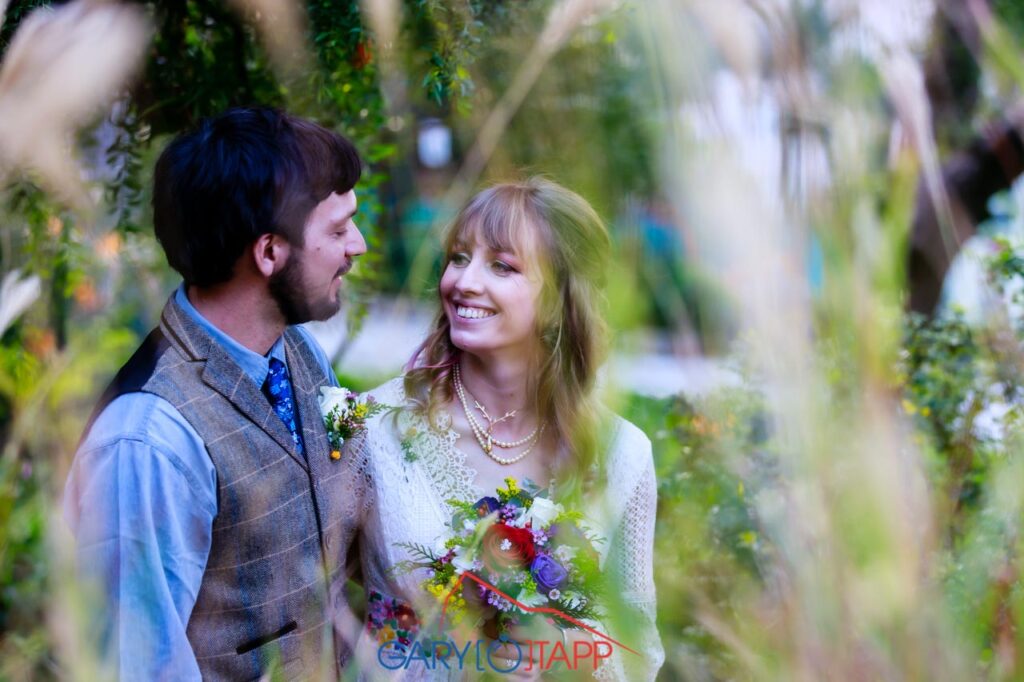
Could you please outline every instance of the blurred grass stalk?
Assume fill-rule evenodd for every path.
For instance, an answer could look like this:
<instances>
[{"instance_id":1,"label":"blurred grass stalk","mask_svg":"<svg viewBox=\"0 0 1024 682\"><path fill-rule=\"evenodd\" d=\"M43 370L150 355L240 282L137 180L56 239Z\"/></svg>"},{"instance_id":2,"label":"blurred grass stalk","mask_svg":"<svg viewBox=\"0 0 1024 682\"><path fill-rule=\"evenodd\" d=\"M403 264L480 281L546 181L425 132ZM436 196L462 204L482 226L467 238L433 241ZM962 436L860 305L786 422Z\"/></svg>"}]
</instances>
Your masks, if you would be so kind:
<instances>
[{"instance_id":1,"label":"blurred grass stalk","mask_svg":"<svg viewBox=\"0 0 1024 682\"><path fill-rule=\"evenodd\" d=\"M15 347L3 358L6 369L16 368L15 375L0 377L5 407L12 416L0 454L0 557L6 601L0 640L0 680L36 679L39 674L92 680L105 679L95 658L96 614L102 606L73 579L72 541L60 534L58 493L76 436L68 433L81 427L74 410L83 393L92 394L99 353L123 353L123 338L105 337L97 342L94 328L63 348L54 347L45 360L26 360ZM3 256L8 267L26 265L27 255L11 248L27 217L10 213L11 198L19 184L35 183L77 212L88 226L97 220L97 195L85 182L86 173L75 155L77 134L108 110L140 65L151 31L150 21L139 8L98 1L85 0L64 6L39 8L23 21L5 51L0 76L0 187L5 193ZM19 283L14 269L0 288L1 332L41 299L39 277L31 277ZM46 623L31 621L39 599L47 599ZM45 626L56 645L56 651L43 635ZM42 585L55 586L44 595ZM49 531L49 543L40 537Z\"/></svg>"},{"instance_id":2,"label":"blurred grass stalk","mask_svg":"<svg viewBox=\"0 0 1024 682\"><path fill-rule=\"evenodd\" d=\"M732 596L730 609L715 607L698 593L702 624L734 652L734 675L756 679L814 680L839 679L960 680L976 678L980 653L969 639L960 638L941 584L942 530L948 519L928 476L926 460L901 412L894 374L901 336L903 264L916 176L939 177L918 63L898 50L831 56L828 63L815 62L797 15L815 3L695 2L652 0L637 6L637 29L648 41L653 91L665 96L664 184L697 235L704 254L715 254L722 283L738 304L748 356L768 398L780 468L780 482L760 494L754 505L771 551L761 555L759 588ZM741 163L743 139L727 134L697 135L691 113L695 108L714 111L710 81L721 67L739 79L746 121L757 124L753 103L769 92L778 106L779 132L771 144L792 145L782 121L794 125L804 144L820 142L828 168L796 185L769 186ZM1007 470L999 505L1007 522L1019 523L1021 476ZM819 295L813 296L805 263L813 236L826 256ZM901 126L911 143L889 167L884 151L894 122ZM874 92L859 80L839 77L863 61L876 76ZM670 676L688 678L696 674L672 663L687 659L668 650ZM886 96L893 105L897 122L878 103ZM1012 675L1014 669L996 666L993 677ZM979 580L988 581L987 566L979 566ZM659 576L669 581L687 581L685 576ZM1019 655L1010 651L1009 667Z\"/></svg>"}]
</instances>

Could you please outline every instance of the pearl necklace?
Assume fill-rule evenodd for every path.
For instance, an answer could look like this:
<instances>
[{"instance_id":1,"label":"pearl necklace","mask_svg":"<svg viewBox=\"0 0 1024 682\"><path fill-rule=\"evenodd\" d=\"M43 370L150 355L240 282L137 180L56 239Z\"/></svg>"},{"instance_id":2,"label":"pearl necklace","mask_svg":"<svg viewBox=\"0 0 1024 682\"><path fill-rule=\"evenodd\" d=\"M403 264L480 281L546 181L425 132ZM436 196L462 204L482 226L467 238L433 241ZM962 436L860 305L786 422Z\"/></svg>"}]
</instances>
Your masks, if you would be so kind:
<instances>
[{"instance_id":1,"label":"pearl necklace","mask_svg":"<svg viewBox=\"0 0 1024 682\"><path fill-rule=\"evenodd\" d=\"M520 440L507 442L494 438L492 432L494 425L515 416L516 410L508 412L499 419L492 419L483 405L473 398L474 406L481 412L488 423L486 431L474 416L469 407L467 396L472 397L465 389L461 379L459 366L455 364L453 375L454 386L474 436L486 455L500 464L505 465L516 463L528 455L539 441L545 425L541 424L528 435ZM510 458L501 457L493 452L494 446L506 449L519 447L529 443L526 449L514 457Z\"/></svg>"}]
</instances>

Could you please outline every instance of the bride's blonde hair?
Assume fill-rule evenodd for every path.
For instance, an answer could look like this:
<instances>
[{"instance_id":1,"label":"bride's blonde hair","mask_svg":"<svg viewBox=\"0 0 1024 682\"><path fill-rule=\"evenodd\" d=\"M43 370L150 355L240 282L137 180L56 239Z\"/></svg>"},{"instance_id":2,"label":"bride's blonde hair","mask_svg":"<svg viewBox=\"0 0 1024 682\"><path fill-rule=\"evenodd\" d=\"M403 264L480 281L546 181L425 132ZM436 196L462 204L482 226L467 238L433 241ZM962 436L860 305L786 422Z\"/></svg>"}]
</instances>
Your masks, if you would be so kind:
<instances>
[{"instance_id":1,"label":"bride's blonde hair","mask_svg":"<svg viewBox=\"0 0 1024 682\"><path fill-rule=\"evenodd\" d=\"M608 231L592 207L578 194L544 178L532 177L523 181L497 184L476 194L460 211L446 233L444 248L446 263L457 243L470 243L478 237L494 251L508 251L539 267L543 283L537 306L537 333L542 351L529 377L527 390L534 398L537 415L546 415L548 425L558 436L560 457L555 465L560 497L579 495L589 475L603 470L598 448L600 419L594 388L597 370L606 355L607 327L603 312L605 299L603 292L611 248ZM436 315L431 332L410 360L405 377L405 392L411 404L435 424L439 409L454 398L450 375L461 351L451 343L449 322L441 307Z\"/></svg>"}]
</instances>

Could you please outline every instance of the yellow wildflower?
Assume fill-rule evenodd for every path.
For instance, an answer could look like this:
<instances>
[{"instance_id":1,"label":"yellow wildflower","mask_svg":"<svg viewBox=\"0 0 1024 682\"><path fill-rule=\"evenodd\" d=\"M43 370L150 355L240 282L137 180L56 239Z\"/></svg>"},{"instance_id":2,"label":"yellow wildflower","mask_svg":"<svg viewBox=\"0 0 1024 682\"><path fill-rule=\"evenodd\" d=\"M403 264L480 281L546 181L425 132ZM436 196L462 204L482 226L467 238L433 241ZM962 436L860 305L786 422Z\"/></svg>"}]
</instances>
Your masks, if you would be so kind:
<instances>
[{"instance_id":1,"label":"yellow wildflower","mask_svg":"<svg viewBox=\"0 0 1024 682\"><path fill-rule=\"evenodd\" d=\"M433 596L440 601L443 601L445 594L445 587L443 586L428 582L425 586L427 592Z\"/></svg>"}]
</instances>

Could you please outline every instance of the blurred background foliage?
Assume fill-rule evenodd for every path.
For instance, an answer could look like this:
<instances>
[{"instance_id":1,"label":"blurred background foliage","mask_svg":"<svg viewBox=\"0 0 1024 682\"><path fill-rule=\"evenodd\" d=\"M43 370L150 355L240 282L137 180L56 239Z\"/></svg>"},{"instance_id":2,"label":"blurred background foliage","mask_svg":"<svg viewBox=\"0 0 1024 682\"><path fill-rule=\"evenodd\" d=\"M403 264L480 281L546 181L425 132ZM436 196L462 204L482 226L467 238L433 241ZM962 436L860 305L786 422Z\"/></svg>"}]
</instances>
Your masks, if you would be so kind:
<instances>
[{"instance_id":1,"label":"blurred background foliage","mask_svg":"<svg viewBox=\"0 0 1024 682\"><path fill-rule=\"evenodd\" d=\"M1022 465L1021 258L1016 244L1003 241L983 267L991 297L983 315L904 316L905 258L920 159L892 146L888 126L903 110L881 60L833 54L843 26L825 0L784 3L667 3L689 22L674 38L687 46L689 59L659 64L659 45L637 29L644 5L619 1L581 19L529 84L529 95L509 112L498 143L475 177L457 176L457 164L467 159L550 25L555 0L403 0L394 34L383 40L374 29L369 2L308 0L302 29L308 51L300 68L282 68L261 31L261 17L275 2L135 1L154 26L138 73L108 106L83 124L74 143L95 205L85 211L52 190L38 171L26 166L4 177L0 198L0 274L18 273L0 285L0 680L88 677L69 668L69 628L89 618L63 604L59 499L67 467L96 394L147 331L175 281L151 235L147 206L152 162L171 135L230 105L278 104L351 136L369 164L360 189L360 220L372 246L350 294L353 326L370 295L429 296L437 268L436 237L458 196L457 186L539 171L584 194L612 224L620 263L613 298L617 322L694 335L698 352L737 357L741 385L659 399L628 393L619 406L654 442L660 496L656 557L660 626L668 657L664 679L1019 679L1024 673L1024 592L1020 578ZM790 265L812 290L812 316L791 326L814 335L814 381L803 377L816 399L805 414L812 449L794 447L793 425L778 414L779 388L755 361L759 339L742 337L743 295L730 290L728 267L697 236L706 216L694 208L704 193L723 208L752 201L739 172L727 194L714 194L715 165L691 176L667 139L679 113L667 82L676 81L687 105L711 97L706 75L724 69L778 85L781 138L799 149L827 147L833 185L824 194L806 186L821 169L782 152L779 192L821 264L796 255ZM956 2L940 2L919 60L937 152L942 158L968 146L983 124L1020 97L1014 70L1024 35L1024 10L1013 0L985 3L1007 40L993 41ZM886 524L885 487L859 472L860 442L878 411L898 416L907 438L880 459L896 471L908 452L920 453L927 478L926 512L910 516L922 555L907 559ZM0 63L8 65L18 28L35 12L58 12L70 2L10 1L0 35ZM437 121L451 132L453 162L438 169L418 161L417 132ZM752 8L763 23L750 53L713 43L717 30L743 32L740 8ZM790 497L820 499L821 519L786 515ZM728 111L714 111L708 128L728 135Z\"/></svg>"}]
</instances>

